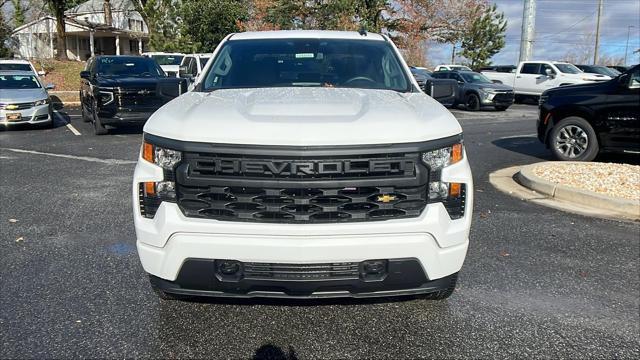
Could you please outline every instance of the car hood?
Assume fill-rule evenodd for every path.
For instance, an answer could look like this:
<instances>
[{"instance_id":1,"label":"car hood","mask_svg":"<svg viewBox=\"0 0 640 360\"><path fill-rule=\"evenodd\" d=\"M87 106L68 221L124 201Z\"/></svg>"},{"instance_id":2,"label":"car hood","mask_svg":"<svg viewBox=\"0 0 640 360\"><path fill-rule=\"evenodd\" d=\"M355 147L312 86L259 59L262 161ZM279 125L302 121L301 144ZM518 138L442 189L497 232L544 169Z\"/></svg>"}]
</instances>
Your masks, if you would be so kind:
<instances>
[{"instance_id":1,"label":"car hood","mask_svg":"<svg viewBox=\"0 0 640 360\"><path fill-rule=\"evenodd\" d=\"M6 104L9 103L15 103L32 102L48 98L48 94L44 88L40 88L38 89L2 89L0 97L0 103Z\"/></svg>"},{"instance_id":2,"label":"car hood","mask_svg":"<svg viewBox=\"0 0 640 360\"><path fill-rule=\"evenodd\" d=\"M321 88L263 88L259 89L231 89L208 92L189 92L169 102L153 114L144 127L146 133L177 140L214 143L258 145L280 145L303 146L384 144L418 142L452 136L463 132L454 116L436 101L422 93L402 93L384 90Z\"/></svg>"},{"instance_id":3,"label":"car hood","mask_svg":"<svg viewBox=\"0 0 640 360\"><path fill-rule=\"evenodd\" d=\"M593 82L571 85L557 87L546 90L542 95L551 96L568 96L581 95L585 93L591 93L595 94L606 91L608 89L612 86L612 81L601 81L599 82Z\"/></svg>"}]
</instances>

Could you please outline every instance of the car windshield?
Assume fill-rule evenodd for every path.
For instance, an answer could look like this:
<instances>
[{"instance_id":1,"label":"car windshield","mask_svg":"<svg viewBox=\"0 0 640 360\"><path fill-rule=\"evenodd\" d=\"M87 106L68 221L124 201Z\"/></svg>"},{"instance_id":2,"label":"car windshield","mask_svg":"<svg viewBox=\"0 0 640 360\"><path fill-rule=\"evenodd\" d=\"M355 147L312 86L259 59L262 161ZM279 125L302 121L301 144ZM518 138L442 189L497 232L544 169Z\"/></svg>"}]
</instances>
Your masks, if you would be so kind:
<instances>
[{"instance_id":1,"label":"car windshield","mask_svg":"<svg viewBox=\"0 0 640 360\"><path fill-rule=\"evenodd\" d=\"M42 88L36 77L31 75L12 75L2 74L0 77L0 89L35 89Z\"/></svg>"},{"instance_id":2,"label":"car windshield","mask_svg":"<svg viewBox=\"0 0 640 360\"><path fill-rule=\"evenodd\" d=\"M493 82L483 75L478 73L461 73L460 75L463 77L466 82L470 83L483 84L491 83Z\"/></svg>"},{"instance_id":3,"label":"car windshield","mask_svg":"<svg viewBox=\"0 0 640 360\"><path fill-rule=\"evenodd\" d=\"M578 74L582 72L580 69L575 66L571 64L554 64L558 69L560 72L570 74Z\"/></svg>"},{"instance_id":4,"label":"car windshield","mask_svg":"<svg viewBox=\"0 0 640 360\"><path fill-rule=\"evenodd\" d=\"M595 69L591 72L595 72L599 74L606 75L612 77L616 77L621 73L616 70L603 66L594 66L593 69Z\"/></svg>"},{"instance_id":5,"label":"car windshield","mask_svg":"<svg viewBox=\"0 0 640 360\"><path fill-rule=\"evenodd\" d=\"M183 56L179 55L152 55L151 57L160 65L180 65L181 62L183 58Z\"/></svg>"},{"instance_id":6,"label":"car windshield","mask_svg":"<svg viewBox=\"0 0 640 360\"><path fill-rule=\"evenodd\" d=\"M142 57L102 57L97 60L96 74L103 76L126 77L158 77L165 76L163 71L153 60Z\"/></svg>"},{"instance_id":7,"label":"car windshield","mask_svg":"<svg viewBox=\"0 0 640 360\"><path fill-rule=\"evenodd\" d=\"M0 63L0 71L27 71L31 72L33 70L32 69L29 64L19 63Z\"/></svg>"},{"instance_id":8,"label":"car windshield","mask_svg":"<svg viewBox=\"0 0 640 360\"><path fill-rule=\"evenodd\" d=\"M257 40L234 40L226 42L220 50L204 79L202 90L207 91L225 88L297 87L329 87L383 89L399 91L410 91L410 83L400 64L398 57L388 42L367 40L325 39L259 39Z\"/></svg>"}]
</instances>

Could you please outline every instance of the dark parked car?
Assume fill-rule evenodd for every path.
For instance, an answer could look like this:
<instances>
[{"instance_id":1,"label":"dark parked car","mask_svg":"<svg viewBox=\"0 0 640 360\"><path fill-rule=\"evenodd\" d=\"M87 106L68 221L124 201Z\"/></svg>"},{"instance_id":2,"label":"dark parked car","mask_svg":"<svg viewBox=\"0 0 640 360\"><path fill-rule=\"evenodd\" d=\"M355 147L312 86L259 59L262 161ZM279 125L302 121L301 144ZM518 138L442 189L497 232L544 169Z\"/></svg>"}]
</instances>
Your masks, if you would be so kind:
<instances>
[{"instance_id":1,"label":"dark parked car","mask_svg":"<svg viewBox=\"0 0 640 360\"><path fill-rule=\"evenodd\" d=\"M476 71L479 71L477 72L486 71L490 71L506 73L515 73L518 66L514 65L491 65L493 66L488 66L482 67Z\"/></svg>"},{"instance_id":2,"label":"dark parked car","mask_svg":"<svg viewBox=\"0 0 640 360\"><path fill-rule=\"evenodd\" d=\"M539 140L547 146L559 160L592 161L600 151L640 153L640 66L636 65L630 70L610 81L553 88L544 92L540 99L540 108L537 126Z\"/></svg>"},{"instance_id":3,"label":"dark parked car","mask_svg":"<svg viewBox=\"0 0 640 360\"><path fill-rule=\"evenodd\" d=\"M81 81L80 98L83 121L93 123L96 136L108 133L106 126L115 126L128 123L144 123L158 108L187 90L186 80L167 76L158 64L152 59L140 56L96 56L88 60L85 71L80 72Z\"/></svg>"},{"instance_id":4,"label":"dark parked car","mask_svg":"<svg viewBox=\"0 0 640 360\"><path fill-rule=\"evenodd\" d=\"M445 79L451 79L457 81L459 86L456 104L464 104L467 110L475 111L479 110L484 106L491 106L500 111L504 111L514 103L514 92L512 87L507 85L494 83L482 74L476 72L466 71L443 71L431 74L434 78Z\"/></svg>"},{"instance_id":5,"label":"dark parked car","mask_svg":"<svg viewBox=\"0 0 640 360\"><path fill-rule=\"evenodd\" d=\"M423 91L445 106L450 107L455 105L458 91L458 85L457 81L445 79L437 79L431 76L431 73L423 69L414 67L410 67L411 72Z\"/></svg>"},{"instance_id":6,"label":"dark parked car","mask_svg":"<svg viewBox=\"0 0 640 360\"><path fill-rule=\"evenodd\" d=\"M621 74L621 72L615 69L609 67L598 65L574 65L577 67L581 70L586 73L591 73L604 75L609 76L612 78L616 77Z\"/></svg>"},{"instance_id":7,"label":"dark parked car","mask_svg":"<svg viewBox=\"0 0 640 360\"><path fill-rule=\"evenodd\" d=\"M625 72L631 68L632 67L627 66L617 65L612 65L607 67L614 69L620 72L621 73Z\"/></svg>"}]
</instances>

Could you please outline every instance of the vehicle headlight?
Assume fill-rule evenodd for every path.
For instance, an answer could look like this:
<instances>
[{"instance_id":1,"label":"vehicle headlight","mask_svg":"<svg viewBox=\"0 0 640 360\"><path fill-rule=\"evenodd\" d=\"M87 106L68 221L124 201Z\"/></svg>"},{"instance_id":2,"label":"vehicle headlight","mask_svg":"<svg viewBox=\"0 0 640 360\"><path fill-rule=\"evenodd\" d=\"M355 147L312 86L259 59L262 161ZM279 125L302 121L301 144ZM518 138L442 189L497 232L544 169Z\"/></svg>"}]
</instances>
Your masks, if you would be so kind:
<instances>
[{"instance_id":1,"label":"vehicle headlight","mask_svg":"<svg viewBox=\"0 0 640 360\"><path fill-rule=\"evenodd\" d=\"M114 93L110 91L101 91L103 90L99 91L99 96L100 104L103 105L107 105L113 102L114 100Z\"/></svg>"},{"instance_id":2,"label":"vehicle headlight","mask_svg":"<svg viewBox=\"0 0 640 360\"><path fill-rule=\"evenodd\" d=\"M175 169L182 159L182 155L180 151L165 148L144 142L142 148L142 155L143 159L162 168L163 169L164 177L162 181L154 181L139 183L139 188L140 210L142 215L148 218L153 218L162 201L172 202L176 202Z\"/></svg>"},{"instance_id":3,"label":"vehicle headlight","mask_svg":"<svg viewBox=\"0 0 640 360\"><path fill-rule=\"evenodd\" d=\"M49 98L44 99L40 100L34 102L34 106L39 106L49 104L50 101Z\"/></svg>"},{"instance_id":4,"label":"vehicle headlight","mask_svg":"<svg viewBox=\"0 0 640 360\"><path fill-rule=\"evenodd\" d=\"M441 173L443 169L456 163L463 159L464 150L462 142L447 147L423 153L422 158L423 163L429 167L430 171L429 175L428 198L430 203L442 202L446 209L452 219L456 219L460 218L464 215L466 192L466 184L462 183L451 183L442 181Z\"/></svg>"}]
</instances>

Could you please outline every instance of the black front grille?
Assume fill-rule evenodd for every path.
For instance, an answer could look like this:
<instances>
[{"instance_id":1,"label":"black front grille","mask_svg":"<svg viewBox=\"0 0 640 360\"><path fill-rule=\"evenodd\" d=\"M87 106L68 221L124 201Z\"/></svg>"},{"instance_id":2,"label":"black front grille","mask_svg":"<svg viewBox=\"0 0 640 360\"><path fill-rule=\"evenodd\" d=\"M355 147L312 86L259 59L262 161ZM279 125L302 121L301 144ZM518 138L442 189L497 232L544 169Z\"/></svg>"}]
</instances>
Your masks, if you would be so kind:
<instances>
[{"instance_id":1,"label":"black front grille","mask_svg":"<svg viewBox=\"0 0 640 360\"><path fill-rule=\"evenodd\" d=\"M512 92L500 92L496 94L493 99L496 102L509 102L514 100L514 93Z\"/></svg>"},{"instance_id":2,"label":"black front grille","mask_svg":"<svg viewBox=\"0 0 640 360\"><path fill-rule=\"evenodd\" d=\"M156 96L156 92L155 87L151 88L125 89L119 88L116 94L119 107L120 106L133 106L137 105L152 106L158 104L163 104L162 100Z\"/></svg>"},{"instance_id":3,"label":"black front grille","mask_svg":"<svg viewBox=\"0 0 640 360\"><path fill-rule=\"evenodd\" d=\"M193 187L177 185L178 205L187 217L211 218L229 221L246 221L300 223L385 220L391 218L418 217L427 204L427 185L412 187L355 187L333 188L302 188L298 189L243 187Z\"/></svg>"},{"instance_id":4,"label":"black front grille","mask_svg":"<svg viewBox=\"0 0 640 360\"><path fill-rule=\"evenodd\" d=\"M287 223L310 223L384 220L419 216L427 204L428 169L419 162L419 152L344 156L310 157L235 155L196 152L184 152L182 162L178 166L175 174L177 202L184 215L188 217L207 218L228 221L270 222Z\"/></svg>"},{"instance_id":5,"label":"black front grille","mask_svg":"<svg viewBox=\"0 0 640 360\"><path fill-rule=\"evenodd\" d=\"M265 263L243 262L244 279L253 280L298 280L302 281L315 280L335 280L358 279L360 275L359 272L359 263L354 262L342 263L326 263L304 264L270 263Z\"/></svg>"}]
</instances>

